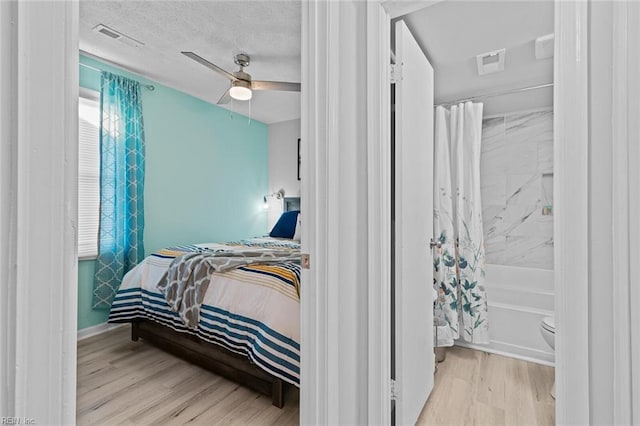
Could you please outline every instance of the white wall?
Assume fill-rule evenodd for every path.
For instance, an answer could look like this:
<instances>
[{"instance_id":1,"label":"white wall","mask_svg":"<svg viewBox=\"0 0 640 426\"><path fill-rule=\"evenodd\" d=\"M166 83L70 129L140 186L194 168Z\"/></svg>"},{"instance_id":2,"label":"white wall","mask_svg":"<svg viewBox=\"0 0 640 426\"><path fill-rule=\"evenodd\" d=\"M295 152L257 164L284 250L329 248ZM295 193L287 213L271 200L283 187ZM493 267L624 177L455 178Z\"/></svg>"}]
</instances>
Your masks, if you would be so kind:
<instances>
[{"instance_id":1,"label":"white wall","mask_svg":"<svg viewBox=\"0 0 640 426\"><path fill-rule=\"evenodd\" d=\"M488 346L473 346L478 349L550 365L554 364L554 353L541 336L539 327L543 317L553 316L555 295L553 272L553 215L543 215L543 206L553 206L553 112L550 107L540 110L517 112L488 117L483 120L481 167L481 188L486 259L486 284L489 308L490 342Z\"/></svg>"},{"instance_id":2,"label":"white wall","mask_svg":"<svg viewBox=\"0 0 640 426\"><path fill-rule=\"evenodd\" d=\"M298 152L297 144L300 137L300 118L295 120L285 121L268 125L268 154L269 162L268 171L269 175L268 180L268 185L269 193L273 193L284 188L286 197L300 197L300 182L297 177ZM269 204L268 217L268 228L271 229L279 217L282 211L282 206L280 202L272 197L268 197Z\"/></svg>"},{"instance_id":3,"label":"white wall","mask_svg":"<svg viewBox=\"0 0 640 426\"><path fill-rule=\"evenodd\" d=\"M509 113L489 118L485 115L482 131L481 173L480 178L486 258L486 263L527 268L553 269L553 215L543 215L543 207L553 205L553 113L551 109Z\"/></svg>"}]
</instances>

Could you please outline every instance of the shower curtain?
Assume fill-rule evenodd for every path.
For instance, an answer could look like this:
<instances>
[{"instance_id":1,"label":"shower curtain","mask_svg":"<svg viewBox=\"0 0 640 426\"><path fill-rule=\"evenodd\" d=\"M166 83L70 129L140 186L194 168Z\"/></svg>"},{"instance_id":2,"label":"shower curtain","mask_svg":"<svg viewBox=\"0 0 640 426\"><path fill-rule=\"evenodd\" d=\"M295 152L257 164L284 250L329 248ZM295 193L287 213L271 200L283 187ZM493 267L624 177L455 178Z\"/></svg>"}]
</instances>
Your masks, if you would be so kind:
<instances>
[{"instance_id":1,"label":"shower curtain","mask_svg":"<svg viewBox=\"0 0 640 426\"><path fill-rule=\"evenodd\" d=\"M434 251L434 288L437 293L434 319L438 329L437 346L452 346L455 339L462 339L468 342L485 344L489 343L488 336L487 303L484 282L485 259L480 188L480 160L483 104L468 102L451 107L451 112L440 106L435 110L434 167L434 232L442 246Z\"/></svg>"}]
</instances>

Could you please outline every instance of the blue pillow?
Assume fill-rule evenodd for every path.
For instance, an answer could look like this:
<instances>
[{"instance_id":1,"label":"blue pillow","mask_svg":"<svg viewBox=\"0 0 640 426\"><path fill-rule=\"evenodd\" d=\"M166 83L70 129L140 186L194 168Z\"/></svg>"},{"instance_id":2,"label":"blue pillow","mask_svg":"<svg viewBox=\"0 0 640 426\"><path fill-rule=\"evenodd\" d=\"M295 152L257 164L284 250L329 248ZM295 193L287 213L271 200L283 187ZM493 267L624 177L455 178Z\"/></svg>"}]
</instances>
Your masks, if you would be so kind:
<instances>
[{"instance_id":1,"label":"blue pillow","mask_svg":"<svg viewBox=\"0 0 640 426\"><path fill-rule=\"evenodd\" d=\"M270 237L277 238L285 238L292 239L295 234L297 219L299 211L286 211L288 212L283 212L276 224L274 226L269 235Z\"/></svg>"}]
</instances>

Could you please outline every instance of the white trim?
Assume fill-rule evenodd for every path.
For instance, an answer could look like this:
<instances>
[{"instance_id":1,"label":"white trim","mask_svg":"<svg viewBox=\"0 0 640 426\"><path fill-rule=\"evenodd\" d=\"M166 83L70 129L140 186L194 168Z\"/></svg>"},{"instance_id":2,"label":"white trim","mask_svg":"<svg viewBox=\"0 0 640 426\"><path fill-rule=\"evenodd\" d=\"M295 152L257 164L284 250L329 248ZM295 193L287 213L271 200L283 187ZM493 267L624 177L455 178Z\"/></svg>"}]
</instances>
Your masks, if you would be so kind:
<instances>
[{"instance_id":1,"label":"white trim","mask_svg":"<svg viewBox=\"0 0 640 426\"><path fill-rule=\"evenodd\" d=\"M556 420L558 424L588 424L590 419L589 400L589 272L588 206L588 104L588 3L557 1L555 6L554 109L554 218L555 252L554 258L556 305L555 314L557 331L555 340L556 358Z\"/></svg>"},{"instance_id":2,"label":"white trim","mask_svg":"<svg viewBox=\"0 0 640 426\"><path fill-rule=\"evenodd\" d=\"M458 346L471 349L498 355L517 359L537 364L555 367L555 362L543 359L549 357L553 358L553 354L504 342L490 340L491 347L487 346L479 345L461 341L456 341L455 346Z\"/></svg>"},{"instance_id":3,"label":"white trim","mask_svg":"<svg viewBox=\"0 0 640 426\"><path fill-rule=\"evenodd\" d=\"M382 6L376 2L367 2L367 132L369 141L367 150L368 200L368 268L369 286L368 317L368 424L387 424L391 418L390 403L391 399L389 382L391 378L390 365L391 320L390 316L391 224L390 210L391 196L391 185L390 94L390 71L388 54L391 40L390 27L390 18Z\"/></svg>"},{"instance_id":4,"label":"white trim","mask_svg":"<svg viewBox=\"0 0 640 426\"><path fill-rule=\"evenodd\" d=\"M637 219L640 215L640 143L640 119L640 98L636 95L640 93L640 37L640 4L633 2L628 4L628 48L627 52L628 58L628 81L627 93L634 94L627 105L628 129L629 159L629 217L635 219L630 221L629 228L630 245L629 250L629 259L637 261L640 257L640 224ZM632 423L640 425L640 312L637 308L630 311L631 369ZM640 287L636 278L633 282L629 280L630 292L630 300L640 301Z\"/></svg>"},{"instance_id":5,"label":"white trim","mask_svg":"<svg viewBox=\"0 0 640 426\"><path fill-rule=\"evenodd\" d=\"M129 325L127 324L112 324L105 322L93 326L78 330L77 335L77 341L81 341L91 337L105 333Z\"/></svg>"},{"instance_id":6,"label":"white trim","mask_svg":"<svg viewBox=\"0 0 640 426\"><path fill-rule=\"evenodd\" d=\"M627 2L614 2L613 7L613 61L612 144L613 175L612 190L612 235L613 239L612 250L613 263L612 276L613 324L613 396L613 414L614 424L631 424L631 388L630 307L630 294L629 281L630 277L629 238L629 146L628 135L627 52Z\"/></svg>"},{"instance_id":7,"label":"white trim","mask_svg":"<svg viewBox=\"0 0 640 426\"><path fill-rule=\"evenodd\" d=\"M16 275L15 267L17 247L16 235L17 231L17 192L15 186L17 175L16 165L17 101L17 35L17 26L7 24L16 21L18 7L17 2L0 2L0 65L0 142L0 223L0 284L0 336L0 412L4 416L15 416L15 387L16 297Z\"/></svg>"},{"instance_id":8,"label":"white trim","mask_svg":"<svg viewBox=\"0 0 640 426\"><path fill-rule=\"evenodd\" d=\"M618 424L635 424L640 422L640 361L640 343L638 339L640 315L633 309L632 300L640 300L632 269L637 261L640 235L637 219L640 209L639 184L640 151L638 147L640 103L637 95L640 91L638 76L640 69L640 60L637 53L640 48L638 25L640 25L640 8L636 5L624 2L615 2L613 6L613 96L612 107L613 133L612 137L613 163L613 267L612 293L613 305L613 402L613 423Z\"/></svg>"},{"instance_id":9,"label":"white trim","mask_svg":"<svg viewBox=\"0 0 640 426\"><path fill-rule=\"evenodd\" d=\"M323 150L322 154L318 154L317 160L324 161L323 167L316 170L316 184L319 189L318 193L325 202L324 206L318 200L316 220L325 215L324 229L318 227L317 238L324 241L323 265L317 264L319 274L324 276L325 281L317 280L323 294L320 299L325 304L320 306L326 315L323 319L325 332L323 336L326 343L323 357L326 361L326 424L339 424L345 422L341 409L341 395L351 378L341 377L341 357L348 359L352 354L347 347L342 347L341 327L346 325L340 320L341 290L335 286L347 277L341 271L351 275L353 271L340 266L340 253L341 237L348 237L349 231L341 235L339 229L349 222L341 223L340 206L341 200L347 201L342 208L350 208L348 197L347 185L353 184L342 174L341 161L347 160L340 157L340 141L346 139L340 128L341 120L350 121L353 117L342 115L341 84L341 58L348 42L355 42L342 34L341 8L339 4L329 2L326 6L321 4L317 7L323 11L319 15L315 35L324 50L319 49L318 61L316 65L317 77L325 79L318 87L324 86L324 94L316 99L316 105L324 109L321 113L318 122L318 138L314 141L318 151ZM347 309L357 308L357 303L349 303L349 295L343 293L344 298L342 302ZM357 405L358 397L352 397L351 402ZM348 85L346 78L343 84ZM351 68L345 67L344 72Z\"/></svg>"},{"instance_id":10,"label":"white trim","mask_svg":"<svg viewBox=\"0 0 640 426\"><path fill-rule=\"evenodd\" d=\"M367 3L357 0L338 2L303 2L302 11L302 167L301 200L305 218L302 235L302 251L310 254L311 268L303 271L301 290L301 377L300 423L305 424L368 424L369 332L369 250L368 222L369 138L380 141L382 137L369 133L367 106L367 46ZM353 247L363 247L354 251Z\"/></svg>"},{"instance_id":11,"label":"white trim","mask_svg":"<svg viewBox=\"0 0 640 426\"><path fill-rule=\"evenodd\" d=\"M38 424L74 424L76 416L77 253L76 249L77 205L78 73L78 3L73 1L39 3L17 2L10 25L15 27L15 48L1 51L3 60L14 64L19 71L7 76L17 92L16 108L8 121L12 136L8 142L17 160L10 189L16 193L10 225L15 232L15 245L9 249L14 253L15 281L8 282L15 314L3 327L3 363L13 361L15 384L7 391L15 393L11 405L3 408L2 415L33 418ZM14 334L16 344L8 348L4 344L7 334ZM15 351L14 358L6 357L7 349ZM38 265L34 268L34 253L37 253Z\"/></svg>"},{"instance_id":12,"label":"white trim","mask_svg":"<svg viewBox=\"0 0 640 426\"><path fill-rule=\"evenodd\" d=\"M315 73L315 47L312 36L314 17L313 4L305 1L302 3L301 30L301 156L304 160L301 164L301 211L305 212L305 219L302 223L301 236L301 250L311 256L310 268L313 267L319 256L317 249L319 242L316 233L317 222L316 211L315 171L317 160L311 142L315 140L316 123L315 114L315 95L317 90L310 80ZM322 367L318 359L319 354L304 349L311 345L316 346L321 333L317 307L317 283L320 270L316 273L303 269L301 276L301 291L300 298L301 320L300 405L300 424L318 424L321 418L320 407L325 404L324 400L326 384L320 375Z\"/></svg>"},{"instance_id":13,"label":"white trim","mask_svg":"<svg viewBox=\"0 0 640 426\"><path fill-rule=\"evenodd\" d=\"M627 9L628 47L627 51L628 59L628 76L632 76L627 81L627 93L634 95L628 99L627 110L628 124L629 164L629 217L634 219L629 222L629 259L635 262L640 258L640 224L637 219L640 215L640 143L640 119L640 98L636 95L640 93L640 36L640 5L636 2L630 2ZM640 425L640 312L637 308L630 311L631 366L631 379L632 423ZM629 280L630 292L630 301L640 301L640 286L637 279ZM634 262L633 266L637 266Z\"/></svg>"},{"instance_id":14,"label":"white trim","mask_svg":"<svg viewBox=\"0 0 640 426\"><path fill-rule=\"evenodd\" d=\"M304 211L305 219L302 224L301 241L302 251L310 254L310 270L302 270L301 301L301 325L300 424L323 424L328 422L329 370L327 356L327 337L326 320L327 314L326 287L322 286L326 281L327 233L327 213L321 209L325 206L326 168L326 151L319 146L317 141L326 138L326 106L323 102L326 91L326 78L322 58L327 56L326 42L318 33L325 34L327 29L317 30L320 20L326 21L326 4L304 1L302 5L301 78L301 156L303 160L301 166L301 210Z\"/></svg>"}]
</instances>

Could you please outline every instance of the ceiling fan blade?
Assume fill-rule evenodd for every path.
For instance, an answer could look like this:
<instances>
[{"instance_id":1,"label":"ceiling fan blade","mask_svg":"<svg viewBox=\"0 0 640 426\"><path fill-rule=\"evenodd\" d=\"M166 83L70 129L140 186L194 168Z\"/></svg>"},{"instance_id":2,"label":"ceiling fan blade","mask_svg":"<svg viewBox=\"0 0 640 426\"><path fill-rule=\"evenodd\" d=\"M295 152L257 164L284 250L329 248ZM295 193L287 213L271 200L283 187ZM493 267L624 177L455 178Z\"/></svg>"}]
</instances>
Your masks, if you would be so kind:
<instances>
[{"instance_id":1,"label":"ceiling fan blade","mask_svg":"<svg viewBox=\"0 0 640 426\"><path fill-rule=\"evenodd\" d=\"M286 82L268 81L263 81L253 80L251 84L253 90L267 90L284 91L301 92L301 83Z\"/></svg>"},{"instance_id":2,"label":"ceiling fan blade","mask_svg":"<svg viewBox=\"0 0 640 426\"><path fill-rule=\"evenodd\" d=\"M222 96L217 102L217 104L226 104L230 102L231 100L230 92L230 88L225 91L225 92Z\"/></svg>"},{"instance_id":3,"label":"ceiling fan blade","mask_svg":"<svg viewBox=\"0 0 640 426\"><path fill-rule=\"evenodd\" d=\"M183 51L182 54L197 62L214 71L218 73L232 81L238 80L233 74L228 72L198 55L193 52Z\"/></svg>"}]
</instances>

